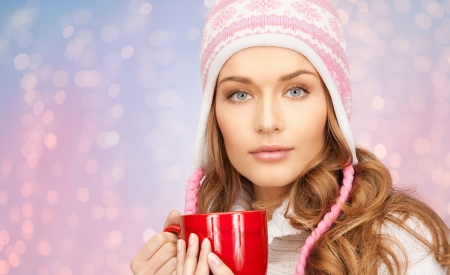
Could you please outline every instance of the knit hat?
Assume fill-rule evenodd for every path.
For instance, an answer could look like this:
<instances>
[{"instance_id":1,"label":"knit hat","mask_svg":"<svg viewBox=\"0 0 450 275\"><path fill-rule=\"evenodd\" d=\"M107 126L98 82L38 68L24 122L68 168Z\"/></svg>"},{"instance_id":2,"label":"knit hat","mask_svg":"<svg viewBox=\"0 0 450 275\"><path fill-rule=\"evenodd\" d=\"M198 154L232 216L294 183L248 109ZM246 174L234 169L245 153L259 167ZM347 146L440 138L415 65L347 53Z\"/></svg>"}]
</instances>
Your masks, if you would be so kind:
<instances>
[{"instance_id":1,"label":"knit hat","mask_svg":"<svg viewBox=\"0 0 450 275\"><path fill-rule=\"evenodd\" d=\"M275 46L294 50L300 53L308 59L320 75L330 94L339 126L353 155L353 165L357 165L356 151L349 122L351 114L351 91L349 79L349 70L344 37L338 14L332 5L325 0L218 0L212 8L205 24L201 49L201 78L204 97L202 103L196 141L194 163L197 169L190 178L186 194L186 203L185 210L186 214L197 212L197 194L203 174L202 168L208 163L208 154L206 144L206 128L218 75L223 65L231 56L239 51L250 47L261 46ZM346 203L353 179L353 168L350 164L344 171L344 180L338 201L324 219L313 232L302 249L301 255L297 269L297 274L303 274L307 256L314 242L328 229L339 214L341 209L339 203Z\"/></svg>"}]
</instances>

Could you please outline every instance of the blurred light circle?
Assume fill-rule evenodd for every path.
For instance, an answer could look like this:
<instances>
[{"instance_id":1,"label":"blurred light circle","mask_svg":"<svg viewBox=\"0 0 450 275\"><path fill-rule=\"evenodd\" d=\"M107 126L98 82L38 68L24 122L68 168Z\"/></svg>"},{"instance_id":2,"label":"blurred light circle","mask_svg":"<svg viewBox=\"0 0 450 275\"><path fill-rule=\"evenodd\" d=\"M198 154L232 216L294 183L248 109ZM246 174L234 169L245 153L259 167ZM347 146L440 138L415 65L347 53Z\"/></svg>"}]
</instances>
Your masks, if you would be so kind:
<instances>
[{"instance_id":1,"label":"blurred light circle","mask_svg":"<svg viewBox=\"0 0 450 275\"><path fill-rule=\"evenodd\" d=\"M71 60L76 60L82 53L84 49L85 45L82 40L78 39L74 39L70 41L67 46L65 52L66 59Z\"/></svg>"},{"instance_id":2,"label":"blurred light circle","mask_svg":"<svg viewBox=\"0 0 450 275\"><path fill-rule=\"evenodd\" d=\"M426 102L424 97L420 95L414 95L410 97L409 101L409 105L411 109L415 111L419 111L423 109L426 105Z\"/></svg>"},{"instance_id":3,"label":"blurred light circle","mask_svg":"<svg viewBox=\"0 0 450 275\"><path fill-rule=\"evenodd\" d=\"M11 253L8 257L8 261L10 266L13 268L15 268L19 266L20 264L20 257L15 253Z\"/></svg>"},{"instance_id":4,"label":"blurred light circle","mask_svg":"<svg viewBox=\"0 0 450 275\"><path fill-rule=\"evenodd\" d=\"M422 13L420 13L415 16L415 22L418 27L422 29L428 29L431 27L432 23L432 21L429 15Z\"/></svg>"},{"instance_id":5,"label":"blurred light circle","mask_svg":"<svg viewBox=\"0 0 450 275\"><path fill-rule=\"evenodd\" d=\"M33 206L31 204L27 203L25 203L22 207L21 211L22 215L25 219L29 219L33 215L34 209L33 211Z\"/></svg>"},{"instance_id":6,"label":"blurred light circle","mask_svg":"<svg viewBox=\"0 0 450 275\"><path fill-rule=\"evenodd\" d=\"M33 190L31 184L27 182L23 184L21 188L21 192L22 196L26 198L31 196Z\"/></svg>"},{"instance_id":7,"label":"blurred light circle","mask_svg":"<svg viewBox=\"0 0 450 275\"><path fill-rule=\"evenodd\" d=\"M384 106L384 100L383 98L379 96L375 96L372 100L372 105L375 110L382 110Z\"/></svg>"},{"instance_id":8,"label":"blurred light circle","mask_svg":"<svg viewBox=\"0 0 450 275\"><path fill-rule=\"evenodd\" d=\"M164 138L160 133L156 132L150 132L146 134L144 140L147 147L155 149L163 145L164 143Z\"/></svg>"},{"instance_id":9,"label":"blurred light circle","mask_svg":"<svg viewBox=\"0 0 450 275\"><path fill-rule=\"evenodd\" d=\"M2 190L1 192L0 190L0 205L6 205L6 204L8 201L8 195L6 191Z\"/></svg>"},{"instance_id":10,"label":"blurred light circle","mask_svg":"<svg viewBox=\"0 0 450 275\"><path fill-rule=\"evenodd\" d=\"M121 117L122 117L124 109L122 105L120 104L115 104L111 109L110 114L111 112L112 117L117 119Z\"/></svg>"},{"instance_id":11,"label":"blurred light circle","mask_svg":"<svg viewBox=\"0 0 450 275\"><path fill-rule=\"evenodd\" d=\"M450 151L448 154L447 152L445 159L445 164L448 165L446 166L450 168Z\"/></svg>"},{"instance_id":12,"label":"blurred light circle","mask_svg":"<svg viewBox=\"0 0 450 275\"><path fill-rule=\"evenodd\" d=\"M31 23L33 19L31 17L29 13L25 10L17 10L11 17L11 23L15 26L22 26Z\"/></svg>"},{"instance_id":13,"label":"blurred light circle","mask_svg":"<svg viewBox=\"0 0 450 275\"><path fill-rule=\"evenodd\" d=\"M402 163L402 159L400 155L396 153L392 154L389 160L390 164L392 168L396 168L400 167L401 163Z\"/></svg>"},{"instance_id":14,"label":"blurred light circle","mask_svg":"<svg viewBox=\"0 0 450 275\"><path fill-rule=\"evenodd\" d=\"M86 171L90 174L95 174L97 172L98 168L98 162L94 159L90 159L86 164Z\"/></svg>"},{"instance_id":15,"label":"blurred light circle","mask_svg":"<svg viewBox=\"0 0 450 275\"><path fill-rule=\"evenodd\" d=\"M75 229L79 227L80 225L80 217L76 214L71 214L68 218L67 222L69 227L73 229Z\"/></svg>"},{"instance_id":16,"label":"blurred light circle","mask_svg":"<svg viewBox=\"0 0 450 275\"><path fill-rule=\"evenodd\" d=\"M390 114L394 112L395 111L397 107L397 103L395 99L391 97L384 97L384 107L382 108L383 112Z\"/></svg>"},{"instance_id":17,"label":"blurred light circle","mask_svg":"<svg viewBox=\"0 0 450 275\"><path fill-rule=\"evenodd\" d=\"M366 1L362 0L361 0L356 3L357 7L357 9L361 12L365 12L369 11L369 5Z\"/></svg>"},{"instance_id":18,"label":"blurred light circle","mask_svg":"<svg viewBox=\"0 0 450 275\"><path fill-rule=\"evenodd\" d=\"M137 49L134 55L136 60L140 63L151 63L155 58L155 53L153 49L149 47L144 46Z\"/></svg>"},{"instance_id":19,"label":"blurred light circle","mask_svg":"<svg viewBox=\"0 0 450 275\"><path fill-rule=\"evenodd\" d=\"M150 44L153 46L162 46L166 45L169 41L170 37L168 33L166 31L162 30L154 30L150 35L148 39Z\"/></svg>"},{"instance_id":20,"label":"blurred light circle","mask_svg":"<svg viewBox=\"0 0 450 275\"><path fill-rule=\"evenodd\" d=\"M113 98L117 97L120 94L121 88L118 84L112 84L108 89L108 95Z\"/></svg>"},{"instance_id":21,"label":"blurred light circle","mask_svg":"<svg viewBox=\"0 0 450 275\"><path fill-rule=\"evenodd\" d=\"M25 243L21 240L19 240L15 243L14 247L14 250L16 254L21 255L23 255L25 253L26 249Z\"/></svg>"},{"instance_id":22,"label":"blurred light circle","mask_svg":"<svg viewBox=\"0 0 450 275\"><path fill-rule=\"evenodd\" d=\"M436 40L437 41L442 44L447 45L450 41L450 31L444 28L437 28L434 32L434 36Z\"/></svg>"},{"instance_id":23,"label":"blurred light circle","mask_svg":"<svg viewBox=\"0 0 450 275\"><path fill-rule=\"evenodd\" d=\"M445 10L444 12L444 8L440 3L434 2L429 2L427 6L427 10L433 17L437 18L441 18L444 16Z\"/></svg>"},{"instance_id":24,"label":"blurred light circle","mask_svg":"<svg viewBox=\"0 0 450 275\"><path fill-rule=\"evenodd\" d=\"M175 56L174 52L170 49L166 48L162 48L158 50L155 55L155 59L157 63L162 65L166 65L170 63L174 60Z\"/></svg>"},{"instance_id":25,"label":"blurred light circle","mask_svg":"<svg viewBox=\"0 0 450 275\"><path fill-rule=\"evenodd\" d=\"M38 246L39 254L42 256L49 256L51 253L51 245L46 241L41 241Z\"/></svg>"},{"instance_id":26,"label":"blurred light circle","mask_svg":"<svg viewBox=\"0 0 450 275\"><path fill-rule=\"evenodd\" d=\"M97 137L96 141L97 141L98 146L103 149L108 149L112 146L107 142L107 134L108 136L109 132L101 132Z\"/></svg>"},{"instance_id":27,"label":"blurred light circle","mask_svg":"<svg viewBox=\"0 0 450 275\"><path fill-rule=\"evenodd\" d=\"M159 95L159 103L164 106L172 106L175 104L178 97L178 95L176 91L169 89L165 89L167 90L163 90Z\"/></svg>"},{"instance_id":28,"label":"blurred light circle","mask_svg":"<svg viewBox=\"0 0 450 275\"><path fill-rule=\"evenodd\" d=\"M389 14L390 9L389 4L384 1L380 0L375 0L371 2L371 10L372 10L379 16L385 16Z\"/></svg>"},{"instance_id":29,"label":"blurred light circle","mask_svg":"<svg viewBox=\"0 0 450 275\"><path fill-rule=\"evenodd\" d=\"M63 70L59 70L61 71L58 71L53 74L52 81L55 86L59 88L65 86L68 82L69 78L69 74L65 71Z\"/></svg>"},{"instance_id":30,"label":"blurred light circle","mask_svg":"<svg viewBox=\"0 0 450 275\"><path fill-rule=\"evenodd\" d=\"M71 275L73 274L71 269L69 269L71 268L67 266L63 266L60 271L59 275Z\"/></svg>"},{"instance_id":31,"label":"blurred light circle","mask_svg":"<svg viewBox=\"0 0 450 275\"><path fill-rule=\"evenodd\" d=\"M425 138L421 137L416 140L414 144L414 150L417 154L421 156L425 155L430 151L431 147L430 141Z\"/></svg>"},{"instance_id":32,"label":"blurred light circle","mask_svg":"<svg viewBox=\"0 0 450 275\"><path fill-rule=\"evenodd\" d=\"M66 98L66 94L64 90L59 90L61 91L58 91L55 95L54 99L56 104L60 104L64 103L64 102Z\"/></svg>"},{"instance_id":33,"label":"blurred light circle","mask_svg":"<svg viewBox=\"0 0 450 275\"><path fill-rule=\"evenodd\" d=\"M450 73L450 58L446 57L440 57L438 61L438 66L441 71L448 73Z\"/></svg>"},{"instance_id":34,"label":"blurred light circle","mask_svg":"<svg viewBox=\"0 0 450 275\"><path fill-rule=\"evenodd\" d=\"M418 72L425 73L429 71L431 67L431 63L429 59L427 57L423 56L417 56L414 58L413 65L414 67Z\"/></svg>"},{"instance_id":35,"label":"blurred light circle","mask_svg":"<svg viewBox=\"0 0 450 275\"><path fill-rule=\"evenodd\" d=\"M54 115L53 111L49 110L48 110L43 113L42 118L43 123L48 125L49 124L53 121L54 117Z\"/></svg>"},{"instance_id":36,"label":"blurred light circle","mask_svg":"<svg viewBox=\"0 0 450 275\"><path fill-rule=\"evenodd\" d=\"M20 211L16 208L15 207L11 209L9 215L10 221L14 223L18 223L21 219L21 215Z\"/></svg>"},{"instance_id":37,"label":"blurred light circle","mask_svg":"<svg viewBox=\"0 0 450 275\"><path fill-rule=\"evenodd\" d=\"M106 137L106 142L107 142L109 146L113 146L117 144L119 142L119 138L120 138L118 133L116 131L112 131L108 133Z\"/></svg>"},{"instance_id":38,"label":"blurred light circle","mask_svg":"<svg viewBox=\"0 0 450 275\"><path fill-rule=\"evenodd\" d=\"M394 0L393 3L394 8L398 11L404 13L406 13L410 11L411 9L411 4L409 0Z\"/></svg>"},{"instance_id":39,"label":"blurred light circle","mask_svg":"<svg viewBox=\"0 0 450 275\"><path fill-rule=\"evenodd\" d=\"M88 9L81 9L74 14L73 19L73 20L76 25L86 25L91 20L92 16L92 11Z\"/></svg>"},{"instance_id":40,"label":"blurred light circle","mask_svg":"<svg viewBox=\"0 0 450 275\"><path fill-rule=\"evenodd\" d=\"M34 54L29 55L29 61L28 68L32 70L36 70L37 69L41 66L42 62L42 58L41 54L37 53L32 53Z\"/></svg>"},{"instance_id":41,"label":"blurred light circle","mask_svg":"<svg viewBox=\"0 0 450 275\"><path fill-rule=\"evenodd\" d=\"M121 231L117 230L114 230L110 232L109 236L110 242L114 245L118 245L122 243L123 239L123 235Z\"/></svg>"},{"instance_id":42,"label":"blurred light circle","mask_svg":"<svg viewBox=\"0 0 450 275\"><path fill-rule=\"evenodd\" d=\"M86 114L85 114L83 118L83 123L86 128L91 129L95 129L99 126L101 122L101 118L100 115L94 112L90 112Z\"/></svg>"},{"instance_id":43,"label":"blurred light circle","mask_svg":"<svg viewBox=\"0 0 450 275\"><path fill-rule=\"evenodd\" d=\"M447 88L447 87L448 80L446 74L439 72L434 72L432 75L431 79L433 84L436 89L443 89Z\"/></svg>"},{"instance_id":44,"label":"blurred light circle","mask_svg":"<svg viewBox=\"0 0 450 275\"><path fill-rule=\"evenodd\" d=\"M433 138L437 139L441 139L445 136L446 132L446 126L442 123L438 122L434 122L431 127L431 129L430 133Z\"/></svg>"},{"instance_id":45,"label":"blurred light circle","mask_svg":"<svg viewBox=\"0 0 450 275\"><path fill-rule=\"evenodd\" d=\"M119 262L119 259L117 255L113 253L109 253L106 257L106 265L111 268L116 268Z\"/></svg>"},{"instance_id":46,"label":"blurred light circle","mask_svg":"<svg viewBox=\"0 0 450 275\"><path fill-rule=\"evenodd\" d=\"M167 175L170 180L175 181L179 179L181 175L181 169L177 166L173 166L169 168L167 172Z\"/></svg>"},{"instance_id":47,"label":"blurred light circle","mask_svg":"<svg viewBox=\"0 0 450 275\"><path fill-rule=\"evenodd\" d=\"M94 65L97 61L98 57L96 52L94 51L90 50L88 51L84 51L80 56L78 61L82 68L83 67L88 67Z\"/></svg>"},{"instance_id":48,"label":"blurred light circle","mask_svg":"<svg viewBox=\"0 0 450 275\"><path fill-rule=\"evenodd\" d=\"M118 215L118 211L116 207L112 206L108 206L105 211L105 218L110 221L113 221L117 219Z\"/></svg>"},{"instance_id":49,"label":"blurred light circle","mask_svg":"<svg viewBox=\"0 0 450 275\"><path fill-rule=\"evenodd\" d=\"M24 95L24 99L26 103L27 103L31 106L33 102L37 97L37 92L34 90L27 90Z\"/></svg>"},{"instance_id":50,"label":"blurred light circle","mask_svg":"<svg viewBox=\"0 0 450 275\"><path fill-rule=\"evenodd\" d=\"M365 47L361 49L360 54L363 60L368 61L372 59L373 57L373 50L371 48Z\"/></svg>"},{"instance_id":51,"label":"blurred light circle","mask_svg":"<svg viewBox=\"0 0 450 275\"><path fill-rule=\"evenodd\" d=\"M33 113L38 116L38 115L42 114L43 110L44 110L44 106L43 102L40 101L36 102L33 106Z\"/></svg>"},{"instance_id":52,"label":"blurred light circle","mask_svg":"<svg viewBox=\"0 0 450 275\"><path fill-rule=\"evenodd\" d=\"M83 107L87 110L94 110L100 107L100 98L97 94L91 93L93 94L88 94L83 97L82 101Z\"/></svg>"},{"instance_id":53,"label":"blurred light circle","mask_svg":"<svg viewBox=\"0 0 450 275\"><path fill-rule=\"evenodd\" d=\"M392 21L387 18L379 18L376 20L375 27L376 31L380 34L386 35L390 35L392 34L394 29L394 25Z\"/></svg>"},{"instance_id":54,"label":"blurred light circle","mask_svg":"<svg viewBox=\"0 0 450 275\"><path fill-rule=\"evenodd\" d=\"M46 199L48 204L51 205L55 205L58 201L59 197L57 192L53 190L51 191L47 194L47 195Z\"/></svg>"},{"instance_id":55,"label":"blurred light circle","mask_svg":"<svg viewBox=\"0 0 450 275\"><path fill-rule=\"evenodd\" d=\"M9 274L10 268L9 262L3 259L1 260L0 261L0 274Z\"/></svg>"},{"instance_id":56,"label":"blurred light circle","mask_svg":"<svg viewBox=\"0 0 450 275\"><path fill-rule=\"evenodd\" d=\"M196 28L192 28L188 30L187 35L188 39L192 41L197 40L200 36L200 30Z\"/></svg>"},{"instance_id":57,"label":"blurred light circle","mask_svg":"<svg viewBox=\"0 0 450 275\"><path fill-rule=\"evenodd\" d=\"M377 31L371 28L365 28L361 30L360 29L359 36L362 41L370 45L371 45L375 44L378 40L378 35Z\"/></svg>"},{"instance_id":58,"label":"blurred light circle","mask_svg":"<svg viewBox=\"0 0 450 275\"><path fill-rule=\"evenodd\" d=\"M43 209L45 210L42 210L41 214L40 218L41 216L41 221L46 224L51 222L53 217L51 210L47 209Z\"/></svg>"},{"instance_id":59,"label":"blurred light circle","mask_svg":"<svg viewBox=\"0 0 450 275\"><path fill-rule=\"evenodd\" d=\"M21 82L22 87L26 90L31 90L35 88L37 84L37 79L35 74L27 74L22 77Z\"/></svg>"},{"instance_id":60,"label":"blurred light circle","mask_svg":"<svg viewBox=\"0 0 450 275\"><path fill-rule=\"evenodd\" d=\"M361 81L365 74L364 69L363 67L359 65L351 64L350 67L350 78L351 82Z\"/></svg>"},{"instance_id":61,"label":"blurred light circle","mask_svg":"<svg viewBox=\"0 0 450 275\"><path fill-rule=\"evenodd\" d=\"M101 35L102 40L106 43L110 43L115 41L119 38L120 34L120 29L114 26L108 26L102 30Z\"/></svg>"},{"instance_id":62,"label":"blurred light circle","mask_svg":"<svg viewBox=\"0 0 450 275\"><path fill-rule=\"evenodd\" d=\"M391 45L394 50L396 52L404 54L408 52L409 48L409 41L402 37L397 37L391 40Z\"/></svg>"},{"instance_id":63,"label":"blurred light circle","mask_svg":"<svg viewBox=\"0 0 450 275\"><path fill-rule=\"evenodd\" d=\"M29 32L25 32L25 33L20 34L17 39L19 47L22 48L26 48L30 46L33 42L34 38L33 39L33 34Z\"/></svg>"},{"instance_id":64,"label":"blurred light circle","mask_svg":"<svg viewBox=\"0 0 450 275\"><path fill-rule=\"evenodd\" d=\"M390 172L392 180L393 185L395 185L399 182L400 178L400 173L399 175L398 171L394 170L390 170Z\"/></svg>"},{"instance_id":65,"label":"blurred light circle","mask_svg":"<svg viewBox=\"0 0 450 275\"><path fill-rule=\"evenodd\" d=\"M29 58L27 54L23 53L22 54L18 54L14 59L14 65L17 70L22 70L28 67L29 63Z\"/></svg>"},{"instance_id":66,"label":"blurred light circle","mask_svg":"<svg viewBox=\"0 0 450 275\"><path fill-rule=\"evenodd\" d=\"M375 55L382 56L387 55L385 54L389 51L389 47L387 43L382 40L380 40L372 46L372 48L374 52Z\"/></svg>"},{"instance_id":67,"label":"blurred light circle","mask_svg":"<svg viewBox=\"0 0 450 275\"><path fill-rule=\"evenodd\" d=\"M445 101L437 101L435 105L434 110L437 115L441 117L446 117L450 112L450 104L449 104Z\"/></svg>"},{"instance_id":68,"label":"blurred light circle","mask_svg":"<svg viewBox=\"0 0 450 275\"><path fill-rule=\"evenodd\" d=\"M2 177L7 178L9 177L12 167L12 162L8 157L7 159L3 160L1 168L1 173Z\"/></svg>"},{"instance_id":69,"label":"blurred light circle","mask_svg":"<svg viewBox=\"0 0 450 275\"><path fill-rule=\"evenodd\" d=\"M114 52L110 52L105 55L104 60L105 66L108 68L118 68L121 64L123 60L121 54L122 53Z\"/></svg>"},{"instance_id":70,"label":"blurred light circle","mask_svg":"<svg viewBox=\"0 0 450 275\"><path fill-rule=\"evenodd\" d=\"M84 29L80 30L76 33L75 38L76 39L80 40L83 44L85 46L89 44L92 41L93 37L92 31L91 31L87 29Z\"/></svg>"},{"instance_id":71,"label":"blurred light circle","mask_svg":"<svg viewBox=\"0 0 450 275\"><path fill-rule=\"evenodd\" d=\"M152 5L149 3L143 3L140 8L139 11L141 15L147 15L151 13L152 9Z\"/></svg>"},{"instance_id":72,"label":"blurred light circle","mask_svg":"<svg viewBox=\"0 0 450 275\"><path fill-rule=\"evenodd\" d=\"M96 220L101 220L104 216L104 211L105 213L103 206L99 205L97 205L93 207L91 213L92 217Z\"/></svg>"},{"instance_id":73,"label":"blurred light circle","mask_svg":"<svg viewBox=\"0 0 450 275\"><path fill-rule=\"evenodd\" d=\"M78 143L78 151L81 153L88 153L90 150L92 146L91 140L84 138Z\"/></svg>"},{"instance_id":74,"label":"blurred light circle","mask_svg":"<svg viewBox=\"0 0 450 275\"><path fill-rule=\"evenodd\" d=\"M55 149L58 143L58 140L55 134L53 133L49 133L45 136L44 141L44 142L48 149L53 150Z\"/></svg>"},{"instance_id":75,"label":"blurred light circle","mask_svg":"<svg viewBox=\"0 0 450 275\"><path fill-rule=\"evenodd\" d=\"M148 18L147 17L140 14L133 14L129 16L126 23L127 27L132 30L144 27L148 22Z\"/></svg>"},{"instance_id":76,"label":"blurred light circle","mask_svg":"<svg viewBox=\"0 0 450 275\"><path fill-rule=\"evenodd\" d=\"M32 221L28 219L27 219L23 221L22 226L22 232L25 234L29 235L33 234L34 229L34 225Z\"/></svg>"},{"instance_id":77,"label":"blurred light circle","mask_svg":"<svg viewBox=\"0 0 450 275\"><path fill-rule=\"evenodd\" d=\"M67 26L63 29L63 33L62 33L64 38L66 38L66 39L71 37L73 35L74 31L74 27L72 26Z\"/></svg>"},{"instance_id":78,"label":"blurred light circle","mask_svg":"<svg viewBox=\"0 0 450 275\"><path fill-rule=\"evenodd\" d=\"M204 4L207 8L211 8L217 1L218 0L204 0Z\"/></svg>"},{"instance_id":79,"label":"blurred light circle","mask_svg":"<svg viewBox=\"0 0 450 275\"><path fill-rule=\"evenodd\" d=\"M22 145L21 150L22 156L28 159L36 155L37 154L35 146L31 143L26 143Z\"/></svg>"},{"instance_id":80,"label":"blurred light circle","mask_svg":"<svg viewBox=\"0 0 450 275\"><path fill-rule=\"evenodd\" d=\"M121 51L121 54L122 58L127 59L133 56L134 52L134 48L132 46L128 45L124 47L123 47Z\"/></svg>"},{"instance_id":81,"label":"blurred light circle","mask_svg":"<svg viewBox=\"0 0 450 275\"><path fill-rule=\"evenodd\" d=\"M80 188L77 193L77 197L78 201L82 202L86 202L89 198L89 193L88 189L83 187L84 188Z\"/></svg>"},{"instance_id":82,"label":"blurred light circle","mask_svg":"<svg viewBox=\"0 0 450 275\"><path fill-rule=\"evenodd\" d=\"M85 275L95 275L95 268L90 264L84 264L82 268L82 274Z\"/></svg>"},{"instance_id":83,"label":"blurred light circle","mask_svg":"<svg viewBox=\"0 0 450 275\"><path fill-rule=\"evenodd\" d=\"M378 144L376 145L375 145L374 149L374 153L379 159L383 159L386 155L386 151L387 151L385 146L382 144Z\"/></svg>"}]
</instances>

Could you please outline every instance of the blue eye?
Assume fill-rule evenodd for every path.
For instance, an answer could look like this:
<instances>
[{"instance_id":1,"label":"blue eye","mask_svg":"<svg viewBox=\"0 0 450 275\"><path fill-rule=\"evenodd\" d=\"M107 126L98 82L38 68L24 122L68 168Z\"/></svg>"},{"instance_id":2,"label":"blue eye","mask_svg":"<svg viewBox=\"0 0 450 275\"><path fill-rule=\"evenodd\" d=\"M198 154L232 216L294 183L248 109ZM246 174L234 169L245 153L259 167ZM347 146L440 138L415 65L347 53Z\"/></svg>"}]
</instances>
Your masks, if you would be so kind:
<instances>
[{"instance_id":1,"label":"blue eye","mask_svg":"<svg viewBox=\"0 0 450 275\"><path fill-rule=\"evenodd\" d=\"M304 94L305 94L309 92L305 89L300 87L293 87L288 90L285 95L287 95L289 97L296 98L304 96Z\"/></svg>"},{"instance_id":2,"label":"blue eye","mask_svg":"<svg viewBox=\"0 0 450 275\"><path fill-rule=\"evenodd\" d=\"M236 101L245 101L252 98L247 92L239 91L234 93L229 97L233 100Z\"/></svg>"}]
</instances>

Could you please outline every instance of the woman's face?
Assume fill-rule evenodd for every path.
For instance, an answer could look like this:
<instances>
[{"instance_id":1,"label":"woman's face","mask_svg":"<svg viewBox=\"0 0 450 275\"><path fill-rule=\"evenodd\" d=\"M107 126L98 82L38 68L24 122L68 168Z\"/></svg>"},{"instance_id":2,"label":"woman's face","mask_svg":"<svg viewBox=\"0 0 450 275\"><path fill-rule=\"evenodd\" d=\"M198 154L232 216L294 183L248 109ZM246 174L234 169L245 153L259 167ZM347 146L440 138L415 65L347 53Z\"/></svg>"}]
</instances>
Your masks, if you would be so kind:
<instances>
[{"instance_id":1,"label":"woman's face","mask_svg":"<svg viewBox=\"0 0 450 275\"><path fill-rule=\"evenodd\" d=\"M292 50L276 47L253 47L237 52L223 66L218 77L215 103L217 122L223 136L227 155L234 168L253 183L256 195L262 197L267 198L285 190L303 171L306 167L320 152L324 143L324 131L326 123L327 113L326 90L321 78L311 63L301 54Z\"/></svg>"}]
</instances>

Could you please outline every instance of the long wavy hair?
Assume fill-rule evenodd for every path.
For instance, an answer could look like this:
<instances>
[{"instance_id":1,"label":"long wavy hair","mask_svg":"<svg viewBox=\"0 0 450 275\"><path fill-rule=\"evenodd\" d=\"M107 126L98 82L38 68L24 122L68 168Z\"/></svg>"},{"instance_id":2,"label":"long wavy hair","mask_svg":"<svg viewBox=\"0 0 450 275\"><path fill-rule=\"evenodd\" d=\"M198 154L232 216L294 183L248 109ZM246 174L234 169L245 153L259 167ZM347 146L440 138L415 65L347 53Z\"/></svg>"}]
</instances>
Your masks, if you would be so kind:
<instances>
[{"instance_id":1,"label":"long wavy hair","mask_svg":"<svg viewBox=\"0 0 450 275\"><path fill-rule=\"evenodd\" d=\"M361 148L356 148L356 154L359 162L355 167L354 182L347 204L342 206L342 212L332 226L315 244L307 261L306 274L328 274L337 275L360 274L376 274L381 264L385 265L390 274L404 274L408 266L407 253L400 243L391 236L382 233L383 224L391 223L405 230L425 245L435 255L437 262L450 272L450 254L449 229L442 220L431 208L414 196L414 192L394 189L389 171L372 153ZM256 202L252 183L240 174L231 164L226 154L223 137L217 124L214 99L208 121L206 134L209 162L205 169L205 177L198 193L198 213L230 211L239 193L252 209L269 208L279 204L284 198L289 197L288 207L293 209L293 215L284 214L294 228L311 231L324 217L338 197L343 175L342 170L352 159L351 152L337 122L329 94L327 91L327 120L324 132L324 146L319 154L291 185L290 191L276 201L270 202ZM428 240L405 223L411 216L423 225L423 229L429 231L432 239Z\"/></svg>"}]
</instances>

